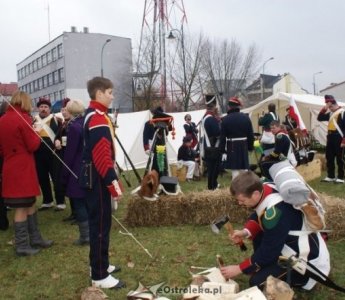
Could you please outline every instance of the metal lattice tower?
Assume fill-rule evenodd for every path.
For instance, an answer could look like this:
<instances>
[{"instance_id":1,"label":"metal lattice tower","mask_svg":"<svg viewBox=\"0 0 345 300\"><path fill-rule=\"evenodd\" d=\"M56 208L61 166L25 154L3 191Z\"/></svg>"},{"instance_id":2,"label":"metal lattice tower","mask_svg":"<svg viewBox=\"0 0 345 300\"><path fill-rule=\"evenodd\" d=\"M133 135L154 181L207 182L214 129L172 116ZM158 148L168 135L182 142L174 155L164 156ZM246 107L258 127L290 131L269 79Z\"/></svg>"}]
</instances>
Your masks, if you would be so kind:
<instances>
[{"instance_id":1,"label":"metal lattice tower","mask_svg":"<svg viewBox=\"0 0 345 300\"><path fill-rule=\"evenodd\" d=\"M151 91L151 97L158 99L164 107L168 95L167 90L167 60L169 57L166 45L167 36L171 30L177 30L183 33L183 27L187 22L183 0L145 0L144 11L143 15L140 40L135 68L134 79L134 92L144 87L154 91L153 95Z\"/></svg>"}]
</instances>

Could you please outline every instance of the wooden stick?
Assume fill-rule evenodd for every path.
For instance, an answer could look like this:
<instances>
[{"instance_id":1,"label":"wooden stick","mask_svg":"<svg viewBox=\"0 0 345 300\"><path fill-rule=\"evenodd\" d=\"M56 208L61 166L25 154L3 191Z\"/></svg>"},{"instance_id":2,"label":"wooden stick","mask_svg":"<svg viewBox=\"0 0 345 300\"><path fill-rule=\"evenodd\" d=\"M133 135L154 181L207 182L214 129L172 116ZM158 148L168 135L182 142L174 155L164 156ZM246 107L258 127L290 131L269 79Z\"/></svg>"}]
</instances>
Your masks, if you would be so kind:
<instances>
[{"instance_id":1,"label":"wooden stick","mask_svg":"<svg viewBox=\"0 0 345 300\"><path fill-rule=\"evenodd\" d=\"M232 235L234 234L234 230L232 224L229 222L228 222L225 224L224 225L229 234ZM247 249L247 248L242 239L239 239L241 240L237 243L240 247L241 251L246 251Z\"/></svg>"}]
</instances>

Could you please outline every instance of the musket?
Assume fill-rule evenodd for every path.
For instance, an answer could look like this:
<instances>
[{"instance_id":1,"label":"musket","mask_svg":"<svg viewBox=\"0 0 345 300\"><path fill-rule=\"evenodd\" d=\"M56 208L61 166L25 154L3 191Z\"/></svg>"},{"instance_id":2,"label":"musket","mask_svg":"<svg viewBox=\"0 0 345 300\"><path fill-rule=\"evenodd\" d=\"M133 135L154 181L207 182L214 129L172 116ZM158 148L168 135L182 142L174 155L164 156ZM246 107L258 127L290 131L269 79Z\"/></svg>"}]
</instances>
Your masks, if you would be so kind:
<instances>
[{"instance_id":1,"label":"musket","mask_svg":"<svg viewBox=\"0 0 345 300\"><path fill-rule=\"evenodd\" d=\"M115 139L116 139L124 154L126 158L130 164L138 181L139 184L141 184L141 180L142 180L140 175L139 174L130 158L124 148L117 135L115 133Z\"/></svg>"},{"instance_id":2,"label":"musket","mask_svg":"<svg viewBox=\"0 0 345 300\"><path fill-rule=\"evenodd\" d=\"M338 285L334 282L326 275L320 270L311 263L301 258L296 257L293 255L289 257L281 256L279 258L279 262L280 266L290 269L292 268L300 274L305 275L326 286L332 289L345 293L345 288ZM292 278L287 278L290 280Z\"/></svg>"},{"instance_id":3,"label":"musket","mask_svg":"<svg viewBox=\"0 0 345 300\"><path fill-rule=\"evenodd\" d=\"M124 171L119 165L116 160L116 165L120 175L121 175L124 180L129 188L132 187L131 184L126 177Z\"/></svg>"}]
</instances>

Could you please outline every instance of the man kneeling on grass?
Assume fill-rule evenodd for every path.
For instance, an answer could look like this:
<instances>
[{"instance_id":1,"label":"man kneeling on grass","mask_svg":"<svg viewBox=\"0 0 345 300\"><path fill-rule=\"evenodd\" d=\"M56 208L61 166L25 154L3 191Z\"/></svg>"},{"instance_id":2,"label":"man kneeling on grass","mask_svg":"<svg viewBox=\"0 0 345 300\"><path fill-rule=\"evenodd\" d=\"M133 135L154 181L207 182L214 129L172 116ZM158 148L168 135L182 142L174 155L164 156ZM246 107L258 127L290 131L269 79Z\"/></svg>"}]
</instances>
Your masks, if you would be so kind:
<instances>
[{"instance_id":1,"label":"man kneeling on grass","mask_svg":"<svg viewBox=\"0 0 345 300\"><path fill-rule=\"evenodd\" d=\"M254 211L247 221L242 230L236 230L230 238L233 242L237 243L244 237L250 238L253 242L254 253L247 259L237 265L229 265L221 268L221 272L225 278L233 278L241 273L251 275L249 282L251 286L256 286L262 288L268 276L271 275L282 280L289 280L290 286L301 287L309 291L317 282L308 276L308 271L303 275L293 269L289 275L287 269L281 266L278 262L280 256L301 258L306 262L310 263L326 275L328 275L330 270L330 259L328 249L320 233L306 231L302 211L295 209L291 204L285 203L272 183L262 183L259 178L251 170L239 173L241 174L232 181L230 191L233 197L238 201L239 205L254 209Z\"/></svg>"}]
</instances>

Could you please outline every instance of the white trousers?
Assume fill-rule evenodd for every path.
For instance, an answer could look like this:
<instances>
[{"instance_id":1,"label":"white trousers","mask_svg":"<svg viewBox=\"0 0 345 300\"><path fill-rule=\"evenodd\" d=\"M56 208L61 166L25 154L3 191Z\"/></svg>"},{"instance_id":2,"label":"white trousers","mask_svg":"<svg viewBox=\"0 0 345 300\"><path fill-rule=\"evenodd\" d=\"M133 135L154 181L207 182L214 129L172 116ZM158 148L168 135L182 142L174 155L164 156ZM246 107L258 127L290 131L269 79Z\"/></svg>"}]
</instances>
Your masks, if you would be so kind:
<instances>
[{"instance_id":1,"label":"white trousers","mask_svg":"<svg viewBox=\"0 0 345 300\"><path fill-rule=\"evenodd\" d=\"M187 173L186 178L189 179L193 179L194 172L195 170L196 162L194 161L186 161L180 160L179 163L184 165L187 166Z\"/></svg>"}]
</instances>

